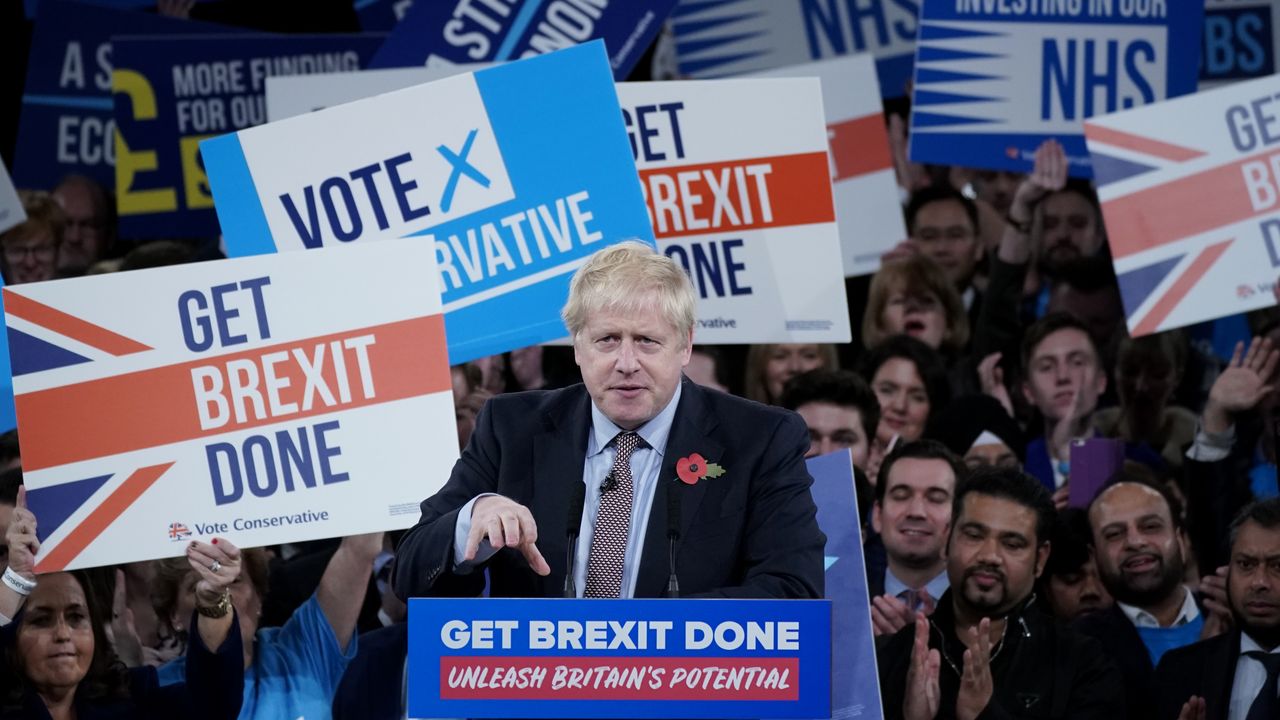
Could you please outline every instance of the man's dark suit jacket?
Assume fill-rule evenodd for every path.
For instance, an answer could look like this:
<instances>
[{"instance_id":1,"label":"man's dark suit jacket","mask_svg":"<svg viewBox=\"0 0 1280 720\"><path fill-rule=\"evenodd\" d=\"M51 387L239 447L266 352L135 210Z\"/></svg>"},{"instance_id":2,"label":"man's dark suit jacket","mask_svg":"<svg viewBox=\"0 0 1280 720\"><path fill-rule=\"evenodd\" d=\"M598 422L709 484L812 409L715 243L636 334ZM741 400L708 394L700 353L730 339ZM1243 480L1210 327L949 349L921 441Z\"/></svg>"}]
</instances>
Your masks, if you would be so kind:
<instances>
[{"instance_id":1,"label":"man's dark suit jacket","mask_svg":"<svg viewBox=\"0 0 1280 720\"><path fill-rule=\"evenodd\" d=\"M824 535L819 529L804 457L810 443L806 426L796 414L697 386L686 378L665 451L645 535L634 596L661 597L668 580L667 493L681 493L677 569L682 594L748 598L821 598L824 586ZM583 384L559 390L497 395L484 404L471 439L443 489L423 502L420 522L405 535L397 551L394 587L399 596L477 596L484 586L484 572L454 574L454 532L459 509L480 493L498 493L530 508L538 526L537 546L552 570L547 578L535 575L516 548L503 548L487 562L491 597L559 597L564 585L570 488L582 481L591 417L591 400ZM694 453L725 468L726 474L687 485L676 479L676 461Z\"/></svg>"},{"instance_id":2,"label":"man's dark suit jacket","mask_svg":"<svg viewBox=\"0 0 1280 720\"><path fill-rule=\"evenodd\" d=\"M400 720L404 715L403 698L404 668L408 647L407 621L360 634L357 653L344 673L333 700L333 720Z\"/></svg>"},{"instance_id":3,"label":"man's dark suit jacket","mask_svg":"<svg viewBox=\"0 0 1280 720\"><path fill-rule=\"evenodd\" d=\"M1240 633L1235 631L1204 640L1191 645L1171 650L1164 654L1155 673L1155 698L1159 709L1157 719L1162 720L1176 720L1184 703L1194 694L1205 699L1207 720L1227 720L1240 646Z\"/></svg>"},{"instance_id":4,"label":"man's dark suit jacket","mask_svg":"<svg viewBox=\"0 0 1280 720\"><path fill-rule=\"evenodd\" d=\"M1117 604L1110 608L1084 615L1071 623L1074 629L1101 642L1106 653L1120 670L1124 683L1129 720L1151 720L1155 718L1154 689L1154 671L1148 650L1134 626Z\"/></svg>"}]
</instances>

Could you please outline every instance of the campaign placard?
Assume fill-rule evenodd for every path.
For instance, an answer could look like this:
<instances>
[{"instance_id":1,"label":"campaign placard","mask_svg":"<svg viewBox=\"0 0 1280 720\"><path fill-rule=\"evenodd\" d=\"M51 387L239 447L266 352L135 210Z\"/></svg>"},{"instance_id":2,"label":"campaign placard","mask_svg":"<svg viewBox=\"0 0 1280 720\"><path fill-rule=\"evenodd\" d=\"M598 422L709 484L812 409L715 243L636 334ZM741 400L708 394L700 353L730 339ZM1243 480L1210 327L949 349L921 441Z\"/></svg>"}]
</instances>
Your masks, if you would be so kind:
<instances>
[{"instance_id":1,"label":"campaign placard","mask_svg":"<svg viewBox=\"0 0 1280 720\"><path fill-rule=\"evenodd\" d=\"M0 159L0 233L20 224L26 220L25 210L2 159Z\"/></svg>"},{"instance_id":2,"label":"campaign placard","mask_svg":"<svg viewBox=\"0 0 1280 720\"><path fill-rule=\"evenodd\" d=\"M831 602L824 600L446 599L413 598L409 602L409 650L406 680L409 717L644 718L830 718Z\"/></svg>"},{"instance_id":3,"label":"campaign placard","mask_svg":"<svg viewBox=\"0 0 1280 720\"><path fill-rule=\"evenodd\" d=\"M609 63L615 79L624 80L658 34L677 0L629 0L625 2L602 0L524 0L520 2L484 2L476 0L434 0L411 5L372 61L372 67L381 68L485 62L499 62L532 57L598 39L603 40L609 54Z\"/></svg>"},{"instance_id":4,"label":"campaign placard","mask_svg":"<svg viewBox=\"0 0 1280 720\"><path fill-rule=\"evenodd\" d=\"M64 0L41 0L33 31L20 117L13 176L19 187L51 190L68 174L84 174L109 189L114 187L116 150L112 94L112 35L129 34L209 33L226 30L222 26Z\"/></svg>"},{"instance_id":5,"label":"campaign placard","mask_svg":"<svg viewBox=\"0 0 1280 720\"><path fill-rule=\"evenodd\" d=\"M201 146L228 252L232 255L308 249L413 234L435 251L448 328L450 358L453 364L567 335L558 312L567 298L570 275L597 249L628 239L653 240L603 44L596 42L330 108L206 141Z\"/></svg>"},{"instance_id":6,"label":"campaign placard","mask_svg":"<svg viewBox=\"0 0 1280 720\"><path fill-rule=\"evenodd\" d=\"M1088 117L1134 108L1196 91L1199 47L1203 20L1203 3L1160 0L1053 0L1039 3L1026 0L924 0L922 6L913 89L909 156L914 162L1031 172L1036 148L1052 137L1064 145L1071 176L1092 177L1081 122Z\"/></svg>"},{"instance_id":7,"label":"campaign placard","mask_svg":"<svg viewBox=\"0 0 1280 720\"><path fill-rule=\"evenodd\" d=\"M836 226L821 85L813 78L620 83L622 114L659 248L688 271L698 297L695 337L698 343L849 342L850 334L839 234Z\"/></svg>"},{"instance_id":8,"label":"campaign placard","mask_svg":"<svg viewBox=\"0 0 1280 720\"><path fill-rule=\"evenodd\" d=\"M806 467L815 480L811 488L816 507L819 526L827 538L825 549L825 596L832 602L833 616L832 641L832 717L877 719L883 716L861 531L851 453L846 450L806 459Z\"/></svg>"},{"instance_id":9,"label":"campaign placard","mask_svg":"<svg viewBox=\"0 0 1280 720\"><path fill-rule=\"evenodd\" d=\"M467 72L472 72L492 66L491 62L471 65L461 65L368 70L352 73L331 73L270 77L266 81L266 106L268 123L337 105L442 79Z\"/></svg>"},{"instance_id":10,"label":"campaign placard","mask_svg":"<svg viewBox=\"0 0 1280 720\"><path fill-rule=\"evenodd\" d=\"M848 277L870 274L879 269L881 257L907 236L875 72L874 60L868 53L758 73L758 77L818 77L822 84L822 94L827 126L834 198L841 243L844 273Z\"/></svg>"},{"instance_id":11,"label":"campaign placard","mask_svg":"<svg viewBox=\"0 0 1280 720\"><path fill-rule=\"evenodd\" d=\"M1276 72L1277 49L1280 45L1280 24L1276 21L1280 3L1276 0L1206 0L1199 87L1204 89L1242 80L1268 76Z\"/></svg>"},{"instance_id":12,"label":"campaign placard","mask_svg":"<svg viewBox=\"0 0 1280 720\"><path fill-rule=\"evenodd\" d=\"M158 37L118 37L114 39L114 115L117 131L116 194L120 233L132 237L206 237L220 234L213 199L198 151L201 140L266 123L265 82L268 77L358 70L365 66L386 35L343 35L279 36L260 34Z\"/></svg>"},{"instance_id":13,"label":"campaign placard","mask_svg":"<svg viewBox=\"0 0 1280 720\"><path fill-rule=\"evenodd\" d=\"M439 294L427 277L435 262L430 246L414 241L390 241L320 252L227 260L8 287L2 291L29 505L39 521L38 573L182 555L187 540L224 536L245 548L408 527L418 520L418 503L436 490L459 454Z\"/></svg>"},{"instance_id":14,"label":"campaign placard","mask_svg":"<svg viewBox=\"0 0 1280 720\"><path fill-rule=\"evenodd\" d=\"M886 0L860 4L846 0L721 0L717 2L681 0L672 14L672 28L676 41L676 51L680 75L693 78L722 78L860 53L869 53L875 58L880 90L886 99L905 96L911 75L917 28L918 0Z\"/></svg>"},{"instance_id":15,"label":"campaign placard","mask_svg":"<svg viewBox=\"0 0 1280 720\"><path fill-rule=\"evenodd\" d=\"M1131 336L1144 335L1274 305L1273 287L1280 272L1280 117L1280 78L1271 76L1088 121L1084 125L1097 176L1098 192Z\"/></svg>"}]
</instances>

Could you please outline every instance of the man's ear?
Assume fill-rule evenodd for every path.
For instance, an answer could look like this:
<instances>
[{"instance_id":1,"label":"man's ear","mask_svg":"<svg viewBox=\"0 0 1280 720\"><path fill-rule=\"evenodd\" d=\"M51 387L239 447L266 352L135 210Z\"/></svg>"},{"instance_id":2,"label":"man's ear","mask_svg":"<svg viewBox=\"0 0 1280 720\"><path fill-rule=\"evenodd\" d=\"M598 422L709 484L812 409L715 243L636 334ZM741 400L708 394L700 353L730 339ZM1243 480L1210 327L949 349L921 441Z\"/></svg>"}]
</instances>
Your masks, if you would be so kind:
<instances>
[{"instance_id":1,"label":"man's ear","mask_svg":"<svg viewBox=\"0 0 1280 720\"><path fill-rule=\"evenodd\" d=\"M1037 548L1037 552L1035 572L1035 578L1040 578L1044 570L1051 552L1051 542L1046 540Z\"/></svg>"},{"instance_id":2,"label":"man's ear","mask_svg":"<svg viewBox=\"0 0 1280 720\"><path fill-rule=\"evenodd\" d=\"M881 504L878 500L873 503L871 514L871 523L872 527L877 534L882 534Z\"/></svg>"},{"instance_id":3,"label":"man's ear","mask_svg":"<svg viewBox=\"0 0 1280 720\"><path fill-rule=\"evenodd\" d=\"M1021 383L1021 389L1025 400L1029 405L1034 407L1036 405L1034 396L1029 381L1023 380Z\"/></svg>"}]
</instances>

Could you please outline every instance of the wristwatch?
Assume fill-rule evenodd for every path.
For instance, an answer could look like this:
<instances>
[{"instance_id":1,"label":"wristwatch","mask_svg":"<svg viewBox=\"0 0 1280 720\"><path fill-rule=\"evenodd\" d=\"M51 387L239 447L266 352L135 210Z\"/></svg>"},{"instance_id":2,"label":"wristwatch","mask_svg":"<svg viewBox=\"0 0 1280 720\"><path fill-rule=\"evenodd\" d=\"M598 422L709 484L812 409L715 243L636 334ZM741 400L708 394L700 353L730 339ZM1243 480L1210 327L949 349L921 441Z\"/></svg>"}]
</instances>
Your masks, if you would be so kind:
<instances>
[{"instance_id":1,"label":"wristwatch","mask_svg":"<svg viewBox=\"0 0 1280 720\"><path fill-rule=\"evenodd\" d=\"M229 593L225 589L214 606L206 607L202 606L197 603L196 610L201 616L212 618L221 618L227 615L231 608L231 602Z\"/></svg>"}]
</instances>

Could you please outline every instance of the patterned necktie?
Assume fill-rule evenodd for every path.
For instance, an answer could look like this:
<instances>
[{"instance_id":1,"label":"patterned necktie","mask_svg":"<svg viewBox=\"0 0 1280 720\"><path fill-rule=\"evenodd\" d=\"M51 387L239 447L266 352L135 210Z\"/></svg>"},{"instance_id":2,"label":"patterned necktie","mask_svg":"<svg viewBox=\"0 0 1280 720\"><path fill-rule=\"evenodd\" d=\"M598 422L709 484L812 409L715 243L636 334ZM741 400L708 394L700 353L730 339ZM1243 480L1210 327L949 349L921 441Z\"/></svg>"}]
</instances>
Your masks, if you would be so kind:
<instances>
[{"instance_id":1,"label":"patterned necktie","mask_svg":"<svg viewBox=\"0 0 1280 720\"><path fill-rule=\"evenodd\" d=\"M1277 697L1280 690L1278 683L1280 676L1280 654L1252 651L1244 654L1263 664L1266 670L1266 678L1259 692L1246 715L1246 720L1273 720L1280 715L1280 702Z\"/></svg>"},{"instance_id":2,"label":"patterned necktie","mask_svg":"<svg viewBox=\"0 0 1280 720\"><path fill-rule=\"evenodd\" d=\"M926 587L918 591L910 589L904 590L899 593L897 597L904 602L910 610L923 612L926 615L930 615L935 608L936 600L931 597Z\"/></svg>"},{"instance_id":3,"label":"patterned necktie","mask_svg":"<svg viewBox=\"0 0 1280 720\"><path fill-rule=\"evenodd\" d=\"M584 598L619 598L620 594L632 509L633 483L629 458L640 440L635 432L622 432L614 440L616 453L607 489L602 488L601 497L591 542Z\"/></svg>"}]
</instances>

